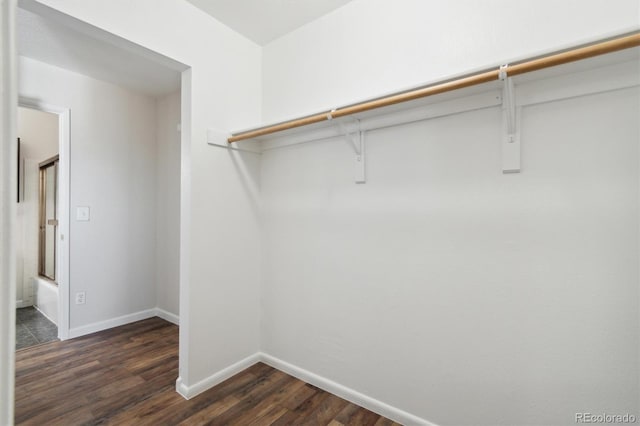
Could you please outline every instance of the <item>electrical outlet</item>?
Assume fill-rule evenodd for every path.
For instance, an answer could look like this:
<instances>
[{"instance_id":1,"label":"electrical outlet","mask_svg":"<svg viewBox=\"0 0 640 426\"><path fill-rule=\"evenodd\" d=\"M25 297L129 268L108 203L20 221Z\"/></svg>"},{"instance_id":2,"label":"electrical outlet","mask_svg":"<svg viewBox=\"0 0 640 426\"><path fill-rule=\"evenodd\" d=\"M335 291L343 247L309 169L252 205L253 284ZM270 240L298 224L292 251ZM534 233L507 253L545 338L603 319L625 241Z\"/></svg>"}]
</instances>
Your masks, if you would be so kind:
<instances>
[{"instance_id":1,"label":"electrical outlet","mask_svg":"<svg viewBox=\"0 0 640 426\"><path fill-rule=\"evenodd\" d=\"M77 292L75 295L75 303L79 305L80 304L85 304L86 298L86 293L84 292Z\"/></svg>"}]
</instances>

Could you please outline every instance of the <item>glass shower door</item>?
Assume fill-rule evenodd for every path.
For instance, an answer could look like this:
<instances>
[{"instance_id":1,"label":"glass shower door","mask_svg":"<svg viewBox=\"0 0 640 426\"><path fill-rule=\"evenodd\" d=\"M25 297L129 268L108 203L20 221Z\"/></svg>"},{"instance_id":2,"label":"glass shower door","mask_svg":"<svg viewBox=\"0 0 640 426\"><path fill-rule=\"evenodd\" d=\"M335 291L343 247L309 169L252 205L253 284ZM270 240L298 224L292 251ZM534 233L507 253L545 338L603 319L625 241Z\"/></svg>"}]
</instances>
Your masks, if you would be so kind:
<instances>
[{"instance_id":1,"label":"glass shower door","mask_svg":"<svg viewBox=\"0 0 640 426\"><path fill-rule=\"evenodd\" d=\"M56 251L57 231L58 224L57 215L58 177L58 157L48 160L40 165L40 233L39 244L40 248L39 265L39 271L40 275L54 281L56 280L56 259L57 255Z\"/></svg>"}]
</instances>

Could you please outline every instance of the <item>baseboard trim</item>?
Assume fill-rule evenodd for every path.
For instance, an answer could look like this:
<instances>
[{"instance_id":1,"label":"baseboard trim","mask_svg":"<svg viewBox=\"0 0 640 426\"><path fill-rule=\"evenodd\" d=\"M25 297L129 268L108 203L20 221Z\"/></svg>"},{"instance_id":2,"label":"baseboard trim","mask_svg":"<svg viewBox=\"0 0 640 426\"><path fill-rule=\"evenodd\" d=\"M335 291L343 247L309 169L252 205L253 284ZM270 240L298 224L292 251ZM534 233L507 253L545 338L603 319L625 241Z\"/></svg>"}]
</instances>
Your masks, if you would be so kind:
<instances>
[{"instance_id":1,"label":"baseboard trim","mask_svg":"<svg viewBox=\"0 0 640 426\"><path fill-rule=\"evenodd\" d=\"M414 426L437 426L436 424L389 405L321 376L262 352L258 352L202 380L191 386L187 386L180 376L176 381L176 391L184 398L188 400L215 386L258 362L262 362L272 367L340 397L399 423Z\"/></svg>"},{"instance_id":2,"label":"baseboard trim","mask_svg":"<svg viewBox=\"0 0 640 426\"><path fill-rule=\"evenodd\" d=\"M156 313L156 317L157 316L167 321L179 326L179 316L160 308L155 308Z\"/></svg>"},{"instance_id":3,"label":"baseboard trim","mask_svg":"<svg viewBox=\"0 0 640 426\"><path fill-rule=\"evenodd\" d=\"M22 300L17 300L16 303L16 309L24 308L26 307L33 306L33 304L31 303L26 302Z\"/></svg>"},{"instance_id":4,"label":"baseboard trim","mask_svg":"<svg viewBox=\"0 0 640 426\"><path fill-rule=\"evenodd\" d=\"M184 398L188 400L211 388L260 361L260 354L256 353L204 379L191 386L187 386L180 376L176 381L176 391Z\"/></svg>"},{"instance_id":5,"label":"baseboard trim","mask_svg":"<svg viewBox=\"0 0 640 426\"><path fill-rule=\"evenodd\" d=\"M263 353L259 353L259 360L270 366L340 397L399 423L408 425L433 426L438 426L433 423L358 392L326 378L267 354Z\"/></svg>"},{"instance_id":6,"label":"baseboard trim","mask_svg":"<svg viewBox=\"0 0 640 426\"><path fill-rule=\"evenodd\" d=\"M189 389L184 383L181 377L178 377L176 381L176 392L179 394L186 400L190 399L188 395L189 395Z\"/></svg>"},{"instance_id":7,"label":"baseboard trim","mask_svg":"<svg viewBox=\"0 0 640 426\"><path fill-rule=\"evenodd\" d=\"M155 308L146 310L118 317L103 321L97 322L82 326L69 329L68 339L74 338L90 334L107 329L150 318L156 316L157 313Z\"/></svg>"},{"instance_id":8,"label":"baseboard trim","mask_svg":"<svg viewBox=\"0 0 640 426\"><path fill-rule=\"evenodd\" d=\"M57 320L56 322L36 305L34 303L33 307L41 314L51 322L56 325L57 328L58 326Z\"/></svg>"},{"instance_id":9,"label":"baseboard trim","mask_svg":"<svg viewBox=\"0 0 640 426\"><path fill-rule=\"evenodd\" d=\"M176 381L176 391L187 400L192 398L226 380L258 362L263 362L268 365L315 386L399 423L420 426L438 426L433 423L363 394L345 386L263 352L257 352L190 386L186 385L180 376ZM83 326L69 329L69 338L79 337L100 331L157 316L175 324L179 324L179 317L160 308L154 308Z\"/></svg>"},{"instance_id":10,"label":"baseboard trim","mask_svg":"<svg viewBox=\"0 0 640 426\"><path fill-rule=\"evenodd\" d=\"M156 316L161 318L174 324L179 325L179 317L176 315L157 307L154 308L122 316L103 321L93 323L83 326L69 329L68 339L79 337L100 331L134 322L150 318Z\"/></svg>"}]
</instances>

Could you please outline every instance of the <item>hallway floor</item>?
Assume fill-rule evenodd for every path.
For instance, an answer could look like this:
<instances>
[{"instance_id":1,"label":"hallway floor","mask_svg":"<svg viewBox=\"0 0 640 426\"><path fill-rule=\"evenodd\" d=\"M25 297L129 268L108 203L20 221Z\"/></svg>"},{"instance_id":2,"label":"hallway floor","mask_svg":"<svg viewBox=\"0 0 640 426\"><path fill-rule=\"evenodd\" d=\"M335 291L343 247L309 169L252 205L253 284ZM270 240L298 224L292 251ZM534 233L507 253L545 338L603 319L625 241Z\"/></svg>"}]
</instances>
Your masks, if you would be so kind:
<instances>
[{"instance_id":1,"label":"hallway floor","mask_svg":"<svg viewBox=\"0 0 640 426\"><path fill-rule=\"evenodd\" d=\"M262 363L256 364L189 400L184 399L174 390L178 372L178 326L156 317L69 340L49 343L17 352L16 361L15 424L20 425L154 425L216 425L263 426L306 425L321 426L400 426L388 419L297 379Z\"/></svg>"},{"instance_id":2,"label":"hallway floor","mask_svg":"<svg viewBox=\"0 0 640 426\"><path fill-rule=\"evenodd\" d=\"M34 346L39 344L58 340L58 331L57 326L36 309L33 307L21 308L16 310L16 350Z\"/></svg>"}]
</instances>

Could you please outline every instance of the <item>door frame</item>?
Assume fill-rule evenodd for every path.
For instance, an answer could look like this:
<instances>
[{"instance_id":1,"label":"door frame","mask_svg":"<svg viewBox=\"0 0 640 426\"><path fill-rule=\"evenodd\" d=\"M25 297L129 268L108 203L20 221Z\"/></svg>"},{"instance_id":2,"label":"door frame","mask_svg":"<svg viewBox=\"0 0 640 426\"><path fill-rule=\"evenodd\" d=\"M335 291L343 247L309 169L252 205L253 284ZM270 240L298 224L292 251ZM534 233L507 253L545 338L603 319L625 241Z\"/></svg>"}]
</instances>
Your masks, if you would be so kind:
<instances>
[{"instance_id":1,"label":"door frame","mask_svg":"<svg viewBox=\"0 0 640 426\"><path fill-rule=\"evenodd\" d=\"M15 33L16 0L0 0L0 132L1 136L0 149L0 424L13 424L14 420L15 346L15 301L16 296L15 227L17 208L16 198L17 178L16 109L17 95L17 59Z\"/></svg>"},{"instance_id":2,"label":"door frame","mask_svg":"<svg viewBox=\"0 0 640 426\"><path fill-rule=\"evenodd\" d=\"M71 125L69 108L61 106L47 104L20 96L18 104L20 107L34 109L40 111L54 114L58 116L58 140L59 148L58 177L59 181L58 194L59 206L58 204L59 237L56 264L58 291L58 339L63 340L69 339L70 281L69 277L70 269L70 190L70 133Z\"/></svg>"}]
</instances>

